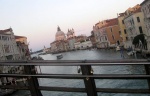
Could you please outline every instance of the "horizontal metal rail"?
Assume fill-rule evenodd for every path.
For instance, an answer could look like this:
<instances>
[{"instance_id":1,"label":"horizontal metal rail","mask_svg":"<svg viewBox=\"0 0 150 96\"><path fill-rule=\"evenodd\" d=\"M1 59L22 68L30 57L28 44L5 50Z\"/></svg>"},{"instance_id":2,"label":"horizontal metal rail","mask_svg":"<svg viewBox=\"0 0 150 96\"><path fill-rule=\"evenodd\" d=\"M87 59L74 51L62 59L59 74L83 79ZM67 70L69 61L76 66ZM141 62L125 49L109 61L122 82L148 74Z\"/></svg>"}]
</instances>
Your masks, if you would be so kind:
<instances>
[{"instance_id":1,"label":"horizontal metal rail","mask_svg":"<svg viewBox=\"0 0 150 96\"><path fill-rule=\"evenodd\" d=\"M133 74L135 75L131 74L130 75L128 74L99 74L95 75L97 74L91 75L87 75L73 74L38 74L34 75L20 74L8 74L4 73L6 74L0 74L0 76L5 77L33 77L42 78L46 78L61 79L83 79L89 77L87 78L102 79L149 79L150 77L150 75L140 74Z\"/></svg>"},{"instance_id":2,"label":"horizontal metal rail","mask_svg":"<svg viewBox=\"0 0 150 96\"><path fill-rule=\"evenodd\" d=\"M142 59L128 59L124 60L59 60L61 61L53 60L47 60L41 61L43 60L39 61L41 60L37 61L39 60L33 61L0 61L0 66L18 66L20 65L25 66L29 65L40 66L76 66L85 65L100 66L119 65L150 65L150 62L147 62L150 60Z\"/></svg>"},{"instance_id":3,"label":"horizontal metal rail","mask_svg":"<svg viewBox=\"0 0 150 96\"><path fill-rule=\"evenodd\" d=\"M148 89L127 89L113 88L97 88L96 91L98 92L113 93L134 93L149 94L150 92L150 90ZM86 89L84 88L78 88L64 87L51 87L43 86L39 86L38 90L39 88L39 90L52 91L68 92L86 92ZM18 90L16 89L21 90L29 90L29 87L28 89L29 86L18 86L6 85L4 86L0 86L0 88L5 89L15 89Z\"/></svg>"}]
</instances>

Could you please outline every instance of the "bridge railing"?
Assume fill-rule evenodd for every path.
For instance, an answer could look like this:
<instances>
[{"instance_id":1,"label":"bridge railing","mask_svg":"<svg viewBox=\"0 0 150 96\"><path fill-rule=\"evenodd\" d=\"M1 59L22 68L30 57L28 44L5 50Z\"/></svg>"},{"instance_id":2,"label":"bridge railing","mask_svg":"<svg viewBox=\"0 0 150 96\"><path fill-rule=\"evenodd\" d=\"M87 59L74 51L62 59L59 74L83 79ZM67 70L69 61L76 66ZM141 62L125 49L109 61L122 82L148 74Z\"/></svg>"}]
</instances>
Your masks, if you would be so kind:
<instances>
[{"instance_id":1,"label":"bridge railing","mask_svg":"<svg viewBox=\"0 0 150 96\"><path fill-rule=\"evenodd\" d=\"M55 61L57 60L45 61L46 60L42 61L0 61L0 66L24 66L24 74L16 74L4 73L0 73L0 77L16 77L27 78L28 84L27 86L15 85L0 85L0 88L3 89L9 89L26 90L30 90L31 95L34 96L42 96L41 90L52 91L71 92L82 92L87 93L87 96L97 96L98 91L99 92L110 93L135 93L146 94L150 94L150 64L149 60L143 59L138 60L134 60L128 59L130 60L63 60ZM144 79L142 80L147 80L149 88L145 89L138 89L140 88L134 89L130 89L110 88L97 88L95 83L95 79L118 79L129 80L134 79L139 80ZM117 65L121 66L128 65L143 65L145 69L146 74L101 74L94 74L93 71L94 71L91 66L115 66ZM38 80L38 78L44 78L63 79L79 79L84 81L85 88L80 88L64 87L60 87L44 86L40 86ZM35 66L80 66L81 68L81 73L83 74L52 74L46 73L40 74L42 73L36 73Z\"/></svg>"}]
</instances>

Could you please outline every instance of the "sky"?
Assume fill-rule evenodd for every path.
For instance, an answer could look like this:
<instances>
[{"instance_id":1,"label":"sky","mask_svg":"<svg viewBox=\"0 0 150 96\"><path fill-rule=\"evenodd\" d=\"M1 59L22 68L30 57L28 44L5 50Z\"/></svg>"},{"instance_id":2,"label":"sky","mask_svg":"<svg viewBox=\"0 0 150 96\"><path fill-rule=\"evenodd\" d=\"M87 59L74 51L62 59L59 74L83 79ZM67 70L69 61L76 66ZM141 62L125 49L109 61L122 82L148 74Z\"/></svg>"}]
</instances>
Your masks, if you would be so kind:
<instances>
[{"instance_id":1,"label":"sky","mask_svg":"<svg viewBox=\"0 0 150 96\"><path fill-rule=\"evenodd\" d=\"M107 19L115 18L117 17L117 13L121 13L126 11L129 7L132 7L143 2L145 0L0 0L0 30L2 30L7 29L11 27L12 28L15 35L24 36L26 36L28 40L29 46L29 48L33 51L41 50L45 47L49 48L51 43L55 40L55 35L57 31L57 26L60 26L61 30L65 33L67 33L68 29L72 29L72 27L75 31L75 35L79 35L83 34L87 36L91 35L92 27L98 22Z\"/></svg>"}]
</instances>

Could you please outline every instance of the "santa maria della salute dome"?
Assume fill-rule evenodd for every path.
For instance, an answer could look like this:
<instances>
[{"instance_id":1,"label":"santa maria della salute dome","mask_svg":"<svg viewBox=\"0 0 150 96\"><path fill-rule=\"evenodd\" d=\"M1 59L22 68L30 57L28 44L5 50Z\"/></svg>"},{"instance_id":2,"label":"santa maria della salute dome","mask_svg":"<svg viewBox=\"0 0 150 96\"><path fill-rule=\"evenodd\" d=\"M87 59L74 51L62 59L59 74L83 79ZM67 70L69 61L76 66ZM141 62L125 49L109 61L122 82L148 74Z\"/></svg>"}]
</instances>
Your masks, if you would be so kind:
<instances>
[{"instance_id":1,"label":"santa maria della salute dome","mask_svg":"<svg viewBox=\"0 0 150 96\"><path fill-rule=\"evenodd\" d=\"M62 40L66 40L66 37L64 32L62 31L61 30L59 26L58 25L57 31L55 36L55 40L58 41Z\"/></svg>"}]
</instances>

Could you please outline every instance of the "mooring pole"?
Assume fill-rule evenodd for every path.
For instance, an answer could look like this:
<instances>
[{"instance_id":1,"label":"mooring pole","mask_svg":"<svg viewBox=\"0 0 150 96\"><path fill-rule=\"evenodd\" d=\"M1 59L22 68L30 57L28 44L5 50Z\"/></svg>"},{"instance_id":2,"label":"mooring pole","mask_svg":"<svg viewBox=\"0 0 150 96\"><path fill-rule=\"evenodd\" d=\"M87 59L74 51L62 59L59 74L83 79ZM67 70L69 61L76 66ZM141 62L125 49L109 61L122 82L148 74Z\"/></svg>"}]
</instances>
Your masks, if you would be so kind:
<instances>
[{"instance_id":1,"label":"mooring pole","mask_svg":"<svg viewBox=\"0 0 150 96\"><path fill-rule=\"evenodd\" d=\"M28 77L27 79L28 81L28 85L30 86L28 86L31 93L31 96L42 96L41 91L38 89L39 85L38 79L35 77ZM29 65L26 66L25 64L24 69L26 74L31 75L35 75L36 73L35 66L31 65L33 66Z\"/></svg>"},{"instance_id":2,"label":"mooring pole","mask_svg":"<svg viewBox=\"0 0 150 96\"><path fill-rule=\"evenodd\" d=\"M84 77L84 82L87 94L87 96L97 96L96 86L95 83L94 79L90 77L86 77L85 79ZM92 65L81 65L82 76L83 75L93 75L93 70L91 66ZM84 60L84 62L85 62L85 61Z\"/></svg>"}]
</instances>

